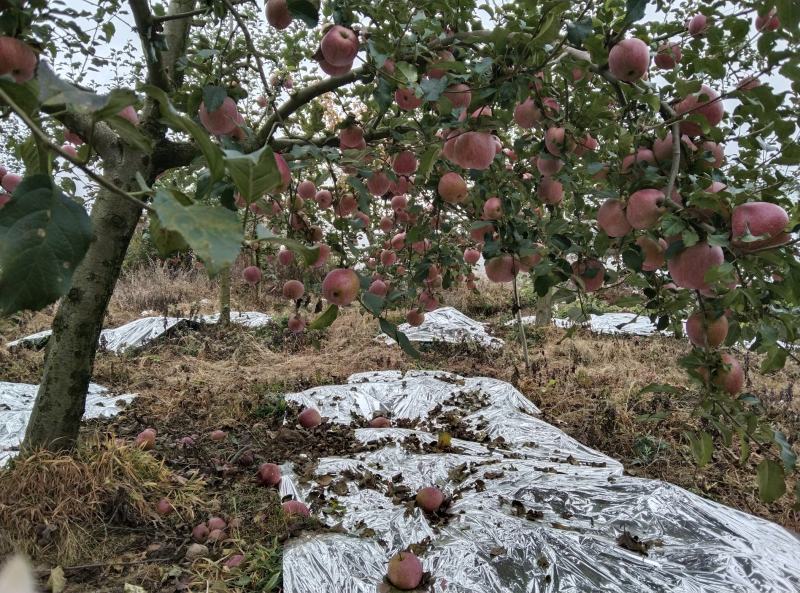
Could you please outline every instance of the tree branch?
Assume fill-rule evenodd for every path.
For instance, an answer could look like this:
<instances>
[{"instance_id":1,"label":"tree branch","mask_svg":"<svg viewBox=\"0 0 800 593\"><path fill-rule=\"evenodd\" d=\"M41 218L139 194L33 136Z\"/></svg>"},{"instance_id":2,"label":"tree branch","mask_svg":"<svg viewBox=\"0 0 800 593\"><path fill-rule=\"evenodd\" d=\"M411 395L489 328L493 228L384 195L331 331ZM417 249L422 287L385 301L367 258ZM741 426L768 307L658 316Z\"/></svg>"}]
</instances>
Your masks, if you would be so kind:
<instances>
[{"instance_id":1,"label":"tree branch","mask_svg":"<svg viewBox=\"0 0 800 593\"><path fill-rule=\"evenodd\" d=\"M24 110L16 104L14 100L0 87L0 97L16 114L26 125L30 129L32 134L48 149L69 161L82 170L92 179L106 189L128 200L140 207L150 211L153 211L148 205L139 200L104 177L94 172L84 163L63 150L55 144L52 141L38 126Z\"/></svg>"},{"instance_id":2,"label":"tree branch","mask_svg":"<svg viewBox=\"0 0 800 593\"><path fill-rule=\"evenodd\" d=\"M296 111L317 97L353 82L368 72L366 66L361 66L344 75L327 78L301 89L292 95L286 102L279 106L276 110L267 120L257 135L257 141L259 146L271 141L277 122L286 119Z\"/></svg>"},{"instance_id":3,"label":"tree branch","mask_svg":"<svg viewBox=\"0 0 800 593\"><path fill-rule=\"evenodd\" d=\"M167 48L162 56L167 75L174 89L181 86L183 77L183 71L177 68L179 58L184 55L191 23L191 19L173 19L164 26L164 34ZM173 16L182 12L193 10L197 0L170 0L167 16Z\"/></svg>"},{"instance_id":4,"label":"tree branch","mask_svg":"<svg viewBox=\"0 0 800 593\"><path fill-rule=\"evenodd\" d=\"M79 136L95 150L102 160L119 159L122 150L121 141L113 129L104 122L95 122L90 114L83 114L67 110L64 105L42 106L42 111L49 114L56 120L63 124L66 128Z\"/></svg>"},{"instance_id":5,"label":"tree branch","mask_svg":"<svg viewBox=\"0 0 800 593\"><path fill-rule=\"evenodd\" d=\"M140 39L148 72L148 82L165 91L169 91L170 86L161 52L157 47L155 40L158 34L158 29L154 21L149 7L148 0L128 0Z\"/></svg>"},{"instance_id":6,"label":"tree branch","mask_svg":"<svg viewBox=\"0 0 800 593\"><path fill-rule=\"evenodd\" d=\"M170 169L187 166L197 157L201 155L199 148L194 142L176 142L165 140L156 145L153 158L156 165L156 175ZM299 138L273 138L268 145L274 150L283 151L297 146L338 147L339 141L337 136L327 136L323 137L305 139ZM413 128L405 126L398 126L393 128L384 128L366 133L364 138L367 142L389 138L394 133L402 133L413 131Z\"/></svg>"}]
</instances>

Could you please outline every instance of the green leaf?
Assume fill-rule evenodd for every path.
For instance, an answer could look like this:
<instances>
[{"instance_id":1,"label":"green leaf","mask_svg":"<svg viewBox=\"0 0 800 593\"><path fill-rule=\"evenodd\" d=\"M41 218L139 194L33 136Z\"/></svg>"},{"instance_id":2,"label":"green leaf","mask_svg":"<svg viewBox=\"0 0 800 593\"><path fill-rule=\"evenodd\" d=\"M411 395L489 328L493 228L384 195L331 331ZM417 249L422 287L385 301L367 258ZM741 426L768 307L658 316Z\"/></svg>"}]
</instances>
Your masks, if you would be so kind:
<instances>
[{"instance_id":1,"label":"green leaf","mask_svg":"<svg viewBox=\"0 0 800 593\"><path fill-rule=\"evenodd\" d=\"M149 153L152 148L153 144L152 140L143 134L138 127L134 125L129 121L124 118L117 115L111 115L106 118L106 122L115 130L125 143L143 152Z\"/></svg>"},{"instance_id":2,"label":"green leaf","mask_svg":"<svg viewBox=\"0 0 800 593\"><path fill-rule=\"evenodd\" d=\"M796 465L797 457L786 437L781 431L773 429L773 440L780 450L780 455L784 465L785 469L791 471Z\"/></svg>"},{"instance_id":3,"label":"green leaf","mask_svg":"<svg viewBox=\"0 0 800 593\"><path fill-rule=\"evenodd\" d=\"M259 224L256 228L256 236L258 240L283 245L301 257L308 266L313 265L319 258L319 247L310 247L296 240L276 235L268 228Z\"/></svg>"},{"instance_id":4,"label":"green leaf","mask_svg":"<svg viewBox=\"0 0 800 593\"><path fill-rule=\"evenodd\" d=\"M189 249L188 244L178 232L164 229L160 222L156 213L150 213L149 218L149 230L150 236L160 256L165 258L175 253L185 251ZM177 191L170 191L171 195L184 206L189 206L192 202L188 196Z\"/></svg>"},{"instance_id":5,"label":"green leaf","mask_svg":"<svg viewBox=\"0 0 800 593\"><path fill-rule=\"evenodd\" d=\"M92 230L89 217L83 207L64 195L47 175L34 175L24 179L16 189L10 202L0 209L0 313L9 314L26 309L39 309L55 301L68 291L75 268L85 255L92 238Z\"/></svg>"},{"instance_id":6,"label":"green leaf","mask_svg":"<svg viewBox=\"0 0 800 593\"><path fill-rule=\"evenodd\" d=\"M385 299L381 296L368 292L364 292L361 297L362 303L374 316L379 317L384 307Z\"/></svg>"},{"instance_id":7,"label":"green leaf","mask_svg":"<svg viewBox=\"0 0 800 593\"><path fill-rule=\"evenodd\" d=\"M0 87L10 98L13 101L29 115L33 114L38 110L39 104L35 93L32 88L30 83L26 84L20 84L4 79L0 79ZM0 105L4 104L1 100Z\"/></svg>"},{"instance_id":8,"label":"green leaf","mask_svg":"<svg viewBox=\"0 0 800 593\"><path fill-rule=\"evenodd\" d=\"M39 154L37 145L33 136L29 135L18 147L18 154L23 164L26 171L31 171L31 172L39 170ZM49 169L51 169L52 160L48 159L50 161L48 165Z\"/></svg>"},{"instance_id":9,"label":"green leaf","mask_svg":"<svg viewBox=\"0 0 800 593\"><path fill-rule=\"evenodd\" d=\"M227 95L226 89L222 87L214 85L205 85L202 90L203 102L206 109L209 113L217 111L222 105Z\"/></svg>"},{"instance_id":10,"label":"green leaf","mask_svg":"<svg viewBox=\"0 0 800 593\"><path fill-rule=\"evenodd\" d=\"M420 354L411 344L406 335L402 332L393 324L384 318L379 318L379 325L382 332L397 342L403 351L411 357L416 359L420 358Z\"/></svg>"},{"instance_id":11,"label":"green leaf","mask_svg":"<svg viewBox=\"0 0 800 593\"><path fill-rule=\"evenodd\" d=\"M115 115L125 107L136 103L137 97L133 91L117 89L106 95L97 94L80 88L59 78L45 61L40 61L38 66L36 79L39 84L39 101L44 105L57 105L66 104L69 109L84 113L92 113L96 119L101 120L111 115Z\"/></svg>"},{"instance_id":12,"label":"green leaf","mask_svg":"<svg viewBox=\"0 0 800 593\"><path fill-rule=\"evenodd\" d=\"M402 75L404 79L407 83L412 84L417 81L418 74L416 68L412 65L405 61L401 61L396 64L396 70Z\"/></svg>"},{"instance_id":13,"label":"green leaf","mask_svg":"<svg viewBox=\"0 0 800 593\"><path fill-rule=\"evenodd\" d=\"M777 370L782 369L785 365L787 354L786 350L777 345L775 345L767 349L767 354L762 363L759 371L764 374Z\"/></svg>"},{"instance_id":14,"label":"green leaf","mask_svg":"<svg viewBox=\"0 0 800 593\"><path fill-rule=\"evenodd\" d=\"M589 17L585 17L578 21L567 24L567 38L570 43L577 46L581 46L583 42L592 32L592 19Z\"/></svg>"},{"instance_id":15,"label":"green leaf","mask_svg":"<svg viewBox=\"0 0 800 593\"><path fill-rule=\"evenodd\" d=\"M636 22L644 17L647 4L647 0L626 0L626 14L624 22L628 24Z\"/></svg>"},{"instance_id":16,"label":"green leaf","mask_svg":"<svg viewBox=\"0 0 800 593\"><path fill-rule=\"evenodd\" d=\"M774 3L777 10L777 14L781 22L781 26L792 32L797 33L800 31L800 4L798 4L796 0L778 0Z\"/></svg>"},{"instance_id":17,"label":"green leaf","mask_svg":"<svg viewBox=\"0 0 800 593\"><path fill-rule=\"evenodd\" d=\"M438 100L448 85L448 81L446 77L439 78L441 79L431 78L425 78L420 85L423 91L423 97L426 101L430 101L432 102Z\"/></svg>"},{"instance_id":18,"label":"green leaf","mask_svg":"<svg viewBox=\"0 0 800 593\"><path fill-rule=\"evenodd\" d=\"M641 251L636 249L626 249L622 254L623 261L626 267L638 272L641 268L644 259Z\"/></svg>"},{"instance_id":19,"label":"green leaf","mask_svg":"<svg viewBox=\"0 0 800 593\"><path fill-rule=\"evenodd\" d=\"M302 20L309 29L317 26L319 22L319 4L308 0L288 0L287 4L290 13L292 17Z\"/></svg>"},{"instance_id":20,"label":"green leaf","mask_svg":"<svg viewBox=\"0 0 800 593\"><path fill-rule=\"evenodd\" d=\"M162 227L167 230L178 232L202 261L212 276L233 263L240 252L243 238L242 230L237 214L223 207L195 204L185 206L167 192L159 189L156 194L153 205Z\"/></svg>"},{"instance_id":21,"label":"green leaf","mask_svg":"<svg viewBox=\"0 0 800 593\"><path fill-rule=\"evenodd\" d=\"M282 182L281 175L276 163L275 156L271 148L267 146L247 155L234 150L224 150L224 159L229 173L239 192L245 200L249 204L266 194L279 188Z\"/></svg>"},{"instance_id":22,"label":"green leaf","mask_svg":"<svg viewBox=\"0 0 800 593\"><path fill-rule=\"evenodd\" d=\"M553 278L549 275L537 275L534 280L534 289L536 293L540 298L546 296L550 289L553 284L552 283Z\"/></svg>"},{"instance_id":23,"label":"green leaf","mask_svg":"<svg viewBox=\"0 0 800 593\"><path fill-rule=\"evenodd\" d=\"M334 322L338 315L338 306L332 303L324 312L308 325L308 329L317 330L323 329L329 327Z\"/></svg>"},{"instance_id":24,"label":"green leaf","mask_svg":"<svg viewBox=\"0 0 800 593\"><path fill-rule=\"evenodd\" d=\"M769 503L773 502L782 496L785 492L785 481L784 470L782 465L772 460L764 459L759 464L757 468L757 475L760 497L764 502Z\"/></svg>"},{"instance_id":25,"label":"green leaf","mask_svg":"<svg viewBox=\"0 0 800 593\"><path fill-rule=\"evenodd\" d=\"M713 452L713 441L711 436L708 432L703 432L698 435L687 433L686 435L689 440L692 453L695 460L698 466L702 467L708 463L711 460Z\"/></svg>"},{"instance_id":26,"label":"green leaf","mask_svg":"<svg viewBox=\"0 0 800 593\"><path fill-rule=\"evenodd\" d=\"M159 103L162 120L175 129L189 134L198 144L207 162L213 182L224 175L224 163L221 151L201 126L185 115L175 110L165 92L157 87L150 85L145 85L144 90L148 95Z\"/></svg>"},{"instance_id":27,"label":"green leaf","mask_svg":"<svg viewBox=\"0 0 800 593\"><path fill-rule=\"evenodd\" d=\"M424 152L420 160L420 164L416 176L423 182L427 180L441 152L441 147L438 143L434 143Z\"/></svg>"},{"instance_id":28,"label":"green leaf","mask_svg":"<svg viewBox=\"0 0 800 593\"><path fill-rule=\"evenodd\" d=\"M690 94L697 93L700 89L702 85L701 80L693 79L695 80L677 80L675 83L676 92L678 96L685 97Z\"/></svg>"},{"instance_id":29,"label":"green leaf","mask_svg":"<svg viewBox=\"0 0 800 593\"><path fill-rule=\"evenodd\" d=\"M800 164L800 144L792 142L783 147L782 154L776 161L777 164L784 165L795 165Z\"/></svg>"}]
</instances>

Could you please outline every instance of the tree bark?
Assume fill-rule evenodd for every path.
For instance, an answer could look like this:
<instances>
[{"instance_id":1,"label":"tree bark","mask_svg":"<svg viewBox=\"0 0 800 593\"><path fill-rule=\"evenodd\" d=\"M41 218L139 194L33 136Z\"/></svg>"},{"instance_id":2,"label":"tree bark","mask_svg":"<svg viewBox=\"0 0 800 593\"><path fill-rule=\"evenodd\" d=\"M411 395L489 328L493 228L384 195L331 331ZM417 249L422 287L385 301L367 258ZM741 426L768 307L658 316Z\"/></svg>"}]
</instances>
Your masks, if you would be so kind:
<instances>
[{"instance_id":1,"label":"tree bark","mask_svg":"<svg viewBox=\"0 0 800 593\"><path fill-rule=\"evenodd\" d=\"M230 319L231 308L230 304L231 290L231 272L230 268L225 268L219 272L219 302L220 314L218 322L221 325L226 326L230 324Z\"/></svg>"},{"instance_id":2,"label":"tree bark","mask_svg":"<svg viewBox=\"0 0 800 593\"><path fill-rule=\"evenodd\" d=\"M552 311L553 288L550 288L547 294L537 299L535 309L535 326L546 326L551 324L553 316Z\"/></svg>"},{"instance_id":3,"label":"tree bark","mask_svg":"<svg viewBox=\"0 0 800 593\"><path fill-rule=\"evenodd\" d=\"M52 450L72 449L77 439L81 418L84 412L86 396L92 373L96 350L107 306L118 278L127 249L140 217L142 208L116 194L102 189L98 194L91 215L94 237L86 255L75 271L71 288L60 304L52 325L53 333L48 344L41 383L22 447L24 451L46 448ZM137 188L135 177L137 171L148 179L148 159L140 151L126 150L113 166L106 166L106 175L120 187L129 191Z\"/></svg>"}]
</instances>

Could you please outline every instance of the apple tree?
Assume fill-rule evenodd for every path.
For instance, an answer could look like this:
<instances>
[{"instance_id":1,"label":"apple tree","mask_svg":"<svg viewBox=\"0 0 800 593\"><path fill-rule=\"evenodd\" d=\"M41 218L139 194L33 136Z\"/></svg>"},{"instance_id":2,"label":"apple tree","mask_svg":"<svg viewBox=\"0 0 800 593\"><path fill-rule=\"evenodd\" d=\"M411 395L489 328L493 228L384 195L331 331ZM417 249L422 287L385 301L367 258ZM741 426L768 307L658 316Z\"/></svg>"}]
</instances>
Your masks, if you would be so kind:
<instances>
[{"instance_id":1,"label":"apple tree","mask_svg":"<svg viewBox=\"0 0 800 593\"><path fill-rule=\"evenodd\" d=\"M763 353L762 373L777 370L796 355L800 293L800 264L797 259L800 59L800 10L792 0L694 3L691 8L658 0L472 2L392 2L288 0L193 0L102 2L85 13L56 2L4 0L0 29L0 102L20 170L3 171L0 217L0 311L6 314L59 302L40 387L24 447L70 448L76 440L101 326L129 242L142 216L162 254L190 250L220 282L223 319L229 308L230 265L242 254L251 261L244 280L257 284L266 261L296 273L281 291L296 306L291 331L330 325L341 307L359 305L412 356L417 353L385 313L400 308L413 326L447 299L447 289L461 282L476 290L474 267L483 256L489 281L513 283L528 275L540 302L583 302L586 294L622 284L632 289L625 302L645 309L659 329L685 330L692 347L681 362L690 375L707 430L690 436L691 449L700 465L711 461L714 443L737 444L744 460L757 449L759 490L767 501L782 496L796 461L789 438L763 419L757 397L747 391L736 347ZM81 85L75 73L120 22L129 22L139 39L127 84L99 94ZM676 392L672 385L650 385L648 391ZM98 70L113 65L91 58ZM94 37L80 25L94 23Z\"/></svg>"}]
</instances>

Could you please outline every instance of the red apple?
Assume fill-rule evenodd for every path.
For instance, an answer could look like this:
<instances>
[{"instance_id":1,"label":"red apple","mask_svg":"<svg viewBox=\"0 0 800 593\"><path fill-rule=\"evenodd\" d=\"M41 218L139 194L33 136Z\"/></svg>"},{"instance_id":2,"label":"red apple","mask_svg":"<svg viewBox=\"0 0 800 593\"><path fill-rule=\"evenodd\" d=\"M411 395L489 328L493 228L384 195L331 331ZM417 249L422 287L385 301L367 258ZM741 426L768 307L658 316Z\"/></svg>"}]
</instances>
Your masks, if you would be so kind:
<instances>
[{"instance_id":1,"label":"red apple","mask_svg":"<svg viewBox=\"0 0 800 593\"><path fill-rule=\"evenodd\" d=\"M288 516L310 517L310 509L303 503L296 500L290 500L282 503L282 511Z\"/></svg>"},{"instance_id":2,"label":"red apple","mask_svg":"<svg viewBox=\"0 0 800 593\"><path fill-rule=\"evenodd\" d=\"M668 70L674 68L676 64L681 61L682 57L681 46L677 43L666 43L660 45L654 60L657 67Z\"/></svg>"},{"instance_id":3,"label":"red apple","mask_svg":"<svg viewBox=\"0 0 800 593\"><path fill-rule=\"evenodd\" d=\"M676 115L682 115L687 114L703 116L711 127L715 127L722 121L724 114L724 106L717 93L706 85L702 85L700 91L690 95L678 103L675 107ZM702 129L696 122L683 120L680 125L681 132L686 134L691 137L698 136L702 133Z\"/></svg>"},{"instance_id":4,"label":"red apple","mask_svg":"<svg viewBox=\"0 0 800 593\"><path fill-rule=\"evenodd\" d=\"M597 217L598 224L609 237L621 237L630 232L632 228L626 217L623 205L620 200L613 198L609 198L598 208Z\"/></svg>"},{"instance_id":5,"label":"red apple","mask_svg":"<svg viewBox=\"0 0 800 593\"><path fill-rule=\"evenodd\" d=\"M561 183L551 177L544 176L540 180L537 190L537 194L544 203L551 205L558 205L563 199L563 187Z\"/></svg>"},{"instance_id":6,"label":"red apple","mask_svg":"<svg viewBox=\"0 0 800 593\"><path fill-rule=\"evenodd\" d=\"M438 192L444 201L453 204L463 203L468 198L468 191L466 183L462 177L457 173L453 172L449 172L441 177L437 186Z\"/></svg>"},{"instance_id":7,"label":"red apple","mask_svg":"<svg viewBox=\"0 0 800 593\"><path fill-rule=\"evenodd\" d=\"M613 46L609 54L608 62L609 70L613 76L622 81L629 82L635 82L641 79L648 69L650 57L648 45L638 38L629 38L621 41Z\"/></svg>"},{"instance_id":8,"label":"red apple","mask_svg":"<svg viewBox=\"0 0 800 593\"><path fill-rule=\"evenodd\" d=\"M438 487L432 486L430 487L425 487L419 490L416 496L416 503L424 512L433 513L438 511L444 501L444 495Z\"/></svg>"},{"instance_id":9,"label":"red apple","mask_svg":"<svg viewBox=\"0 0 800 593\"><path fill-rule=\"evenodd\" d=\"M400 109L407 111L410 111L415 109L422 105L422 99L417 97L412 89L408 88L398 88L395 92L395 100Z\"/></svg>"},{"instance_id":10,"label":"red apple","mask_svg":"<svg viewBox=\"0 0 800 593\"><path fill-rule=\"evenodd\" d=\"M694 37L698 37L702 35L706 30L707 26L707 18L704 14L698 13L689 20L687 24L687 28L690 35Z\"/></svg>"},{"instance_id":11,"label":"red apple","mask_svg":"<svg viewBox=\"0 0 800 593\"><path fill-rule=\"evenodd\" d=\"M290 25L293 20L289 10L287 0L267 0L265 10L268 23L273 27L279 30L284 30Z\"/></svg>"},{"instance_id":12,"label":"red apple","mask_svg":"<svg viewBox=\"0 0 800 593\"><path fill-rule=\"evenodd\" d=\"M28 45L13 37L0 37L0 76L11 75L14 79L16 83L21 84L30 80L34 77L35 72L37 65L37 55Z\"/></svg>"},{"instance_id":13,"label":"red apple","mask_svg":"<svg viewBox=\"0 0 800 593\"><path fill-rule=\"evenodd\" d=\"M280 483L282 474L279 466L273 463L265 463L261 465L260 464L258 472L260 482L264 485L269 486L276 486Z\"/></svg>"},{"instance_id":14,"label":"red apple","mask_svg":"<svg viewBox=\"0 0 800 593\"><path fill-rule=\"evenodd\" d=\"M781 245L789 241L789 235L785 230L789 222L789 217L786 211L779 205L767 202L748 202L735 207L731 219L731 232L732 244L743 251L748 251ZM748 234L754 237L761 237L757 240L747 241L743 240Z\"/></svg>"},{"instance_id":15,"label":"red apple","mask_svg":"<svg viewBox=\"0 0 800 593\"><path fill-rule=\"evenodd\" d=\"M541 112L532 99L530 97L515 107L513 117L515 122L521 127L530 129L540 122L542 118Z\"/></svg>"},{"instance_id":16,"label":"red apple","mask_svg":"<svg viewBox=\"0 0 800 593\"><path fill-rule=\"evenodd\" d=\"M580 280L583 286L584 292L594 292L602 286L604 279L605 268L601 262L595 259L583 259L572 264L572 269L574 277Z\"/></svg>"},{"instance_id":17,"label":"red apple","mask_svg":"<svg viewBox=\"0 0 800 593\"><path fill-rule=\"evenodd\" d=\"M715 319L707 317L702 311L697 311L688 318L686 324L686 334L692 344L699 348L716 348L723 343L728 333L728 321L726 316L722 315Z\"/></svg>"},{"instance_id":18,"label":"red apple","mask_svg":"<svg viewBox=\"0 0 800 593\"><path fill-rule=\"evenodd\" d=\"M653 228L667 209L662 205L666 195L661 191L656 189L642 189L633 193L629 198L626 210L626 214L627 220L632 227L636 229L646 229Z\"/></svg>"},{"instance_id":19,"label":"red apple","mask_svg":"<svg viewBox=\"0 0 800 593\"><path fill-rule=\"evenodd\" d=\"M709 287L705 280L706 273L720 265L724 262L724 255L721 247L710 245L706 242L701 242L685 249L672 257L668 262L668 269L673 280L678 287L707 291Z\"/></svg>"},{"instance_id":20,"label":"red apple","mask_svg":"<svg viewBox=\"0 0 800 593\"><path fill-rule=\"evenodd\" d=\"M471 101L471 90L469 86L463 83L459 83L448 86L442 95L451 102L454 108L464 108L468 107Z\"/></svg>"},{"instance_id":21,"label":"red apple","mask_svg":"<svg viewBox=\"0 0 800 593\"><path fill-rule=\"evenodd\" d=\"M321 53L327 63L335 67L343 67L352 64L358 51L359 47L358 37L352 30L340 25L335 25L326 32L321 41L320 46Z\"/></svg>"},{"instance_id":22,"label":"red apple","mask_svg":"<svg viewBox=\"0 0 800 593\"><path fill-rule=\"evenodd\" d=\"M204 102L201 102L199 110L199 119L208 132L216 136L227 135L231 134L238 126L239 116L238 110L236 104L233 99L226 96L221 105L215 111L208 111Z\"/></svg>"},{"instance_id":23,"label":"red apple","mask_svg":"<svg viewBox=\"0 0 800 593\"><path fill-rule=\"evenodd\" d=\"M641 236L636 239L636 243L640 248L644 256L642 267L642 271L654 271L662 268L665 263L665 251L667 247L666 241L660 238L657 240L647 236Z\"/></svg>"},{"instance_id":24,"label":"red apple","mask_svg":"<svg viewBox=\"0 0 800 593\"><path fill-rule=\"evenodd\" d=\"M340 306L347 306L356 298L360 289L360 283L358 275L352 269L340 268L331 271L327 274L322 284L322 296L331 303Z\"/></svg>"},{"instance_id":25,"label":"red apple","mask_svg":"<svg viewBox=\"0 0 800 593\"><path fill-rule=\"evenodd\" d=\"M411 590L417 588L421 582L423 574L423 568L419 559L412 552L400 552L391 558L388 565L387 577L391 584L401 590Z\"/></svg>"},{"instance_id":26,"label":"red apple","mask_svg":"<svg viewBox=\"0 0 800 593\"><path fill-rule=\"evenodd\" d=\"M251 285L259 284L262 274L260 268L256 266L247 266L243 271L243 277L246 282Z\"/></svg>"}]
</instances>

